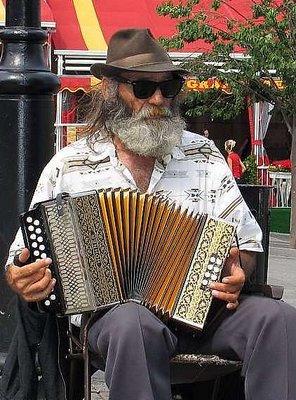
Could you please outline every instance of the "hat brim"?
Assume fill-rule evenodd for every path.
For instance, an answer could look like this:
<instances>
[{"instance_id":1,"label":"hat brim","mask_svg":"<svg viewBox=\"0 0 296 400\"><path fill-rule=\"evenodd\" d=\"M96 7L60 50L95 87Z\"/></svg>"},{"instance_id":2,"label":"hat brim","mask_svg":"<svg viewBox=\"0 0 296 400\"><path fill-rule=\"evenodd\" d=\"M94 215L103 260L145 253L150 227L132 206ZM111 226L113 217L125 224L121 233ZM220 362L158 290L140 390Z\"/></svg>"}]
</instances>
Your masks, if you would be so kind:
<instances>
[{"instance_id":1,"label":"hat brim","mask_svg":"<svg viewBox=\"0 0 296 400\"><path fill-rule=\"evenodd\" d=\"M171 63L159 63L144 65L128 68L121 67L103 63L96 63L91 66L90 70L92 74L96 77L100 79L104 76L109 77L115 76L123 72L132 72L130 71L139 72L173 72L182 75L188 75L190 72Z\"/></svg>"}]
</instances>

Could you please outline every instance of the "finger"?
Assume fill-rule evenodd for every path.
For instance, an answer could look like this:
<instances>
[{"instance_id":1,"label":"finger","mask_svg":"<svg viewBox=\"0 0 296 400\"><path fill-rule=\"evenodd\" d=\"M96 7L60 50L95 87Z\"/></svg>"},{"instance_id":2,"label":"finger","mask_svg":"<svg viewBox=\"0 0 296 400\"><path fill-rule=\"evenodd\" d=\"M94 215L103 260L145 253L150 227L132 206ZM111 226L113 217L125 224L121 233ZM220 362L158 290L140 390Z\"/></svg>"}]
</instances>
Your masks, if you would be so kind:
<instances>
[{"instance_id":1,"label":"finger","mask_svg":"<svg viewBox=\"0 0 296 400\"><path fill-rule=\"evenodd\" d=\"M213 290L212 293L213 297L219 299L228 303L236 303L238 300L239 292L232 293L220 292L222 291Z\"/></svg>"},{"instance_id":2,"label":"finger","mask_svg":"<svg viewBox=\"0 0 296 400\"><path fill-rule=\"evenodd\" d=\"M28 276L23 277L19 276L15 277L13 282L15 287L19 294L20 293L24 293L35 284L37 284L40 282L44 282L43 279L48 277L47 281L51 279L51 273L50 269L49 269L45 267L45 268L40 269Z\"/></svg>"},{"instance_id":3,"label":"finger","mask_svg":"<svg viewBox=\"0 0 296 400\"><path fill-rule=\"evenodd\" d=\"M19 267L21 267L26 264L28 263L28 259L29 257L30 256L26 257L26 251L24 254L23 251L24 249L16 251L16 252L13 259L13 264ZM23 256L20 255L23 253Z\"/></svg>"},{"instance_id":4,"label":"finger","mask_svg":"<svg viewBox=\"0 0 296 400\"><path fill-rule=\"evenodd\" d=\"M242 282L238 283L237 282L234 284L215 283L211 283L210 285L210 289L215 290L220 292L231 293L235 293L241 290L242 286Z\"/></svg>"},{"instance_id":5,"label":"finger","mask_svg":"<svg viewBox=\"0 0 296 400\"><path fill-rule=\"evenodd\" d=\"M245 281L245 275L244 271L241 268L237 268L233 270L233 274L225 277L222 279L222 283L224 284L242 287L244 285Z\"/></svg>"},{"instance_id":6,"label":"finger","mask_svg":"<svg viewBox=\"0 0 296 400\"><path fill-rule=\"evenodd\" d=\"M48 269L46 269L42 278L35 282L33 282L29 285L28 285L26 294L30 293L41 292L45 290L45 289L49 284L52 280L51 271Z\"/></svg>"},{"instance_id":7,"label":"finger","mask_svg":"<svg viewBox=\"0 0 296 400\"><path fill-rule=\"evenodd\" d=\"M233 247L230 249L229 256L235 258L237 258L238 260L239 256L239 249L237 247Z\"/></svg>"},{"instance_id":8,"label":"finger","mask_svg":"<svg viewBox=\"0 0 296 400\"><path fill-rule=\"evenodd\" d=\"M30 254L29 250L26 248L24 248L19 255L19 261L22 263L26 263L28 261Z\"/></svg>"},{"instance_id":9,"label":"finger","mask_svg":"<svg viewBox=\"0 0 296 400\"><path fill-rule=\"evenodd\" d=\"M237 301L234 303L228 303L226 306L226 308L230 310L234 310L239 306L239 302Z\"/></svg>"},{"instance_id":10,"label":"finger","mask_svg":"<svg viewBox=\"0 0 296 400\"><path fill-rule=\"evenodd\" d=\"M24 299L28 302L36 302L41 301L49 297L50 293L51 293L56 281L55 279L52 279L49 283L43 290L39 291L40 292L28 293L28 294L23 296Z\"/></svg>"},{"instance_id":11,"label":"finger","mask_svg":"<svg viewBox=\"0 0 296 400\"><path fill-rule=\"evenodd\" d=\"M238 275L233 276L235 275L232 276L228 276L223 278L222 281L223 284L234 284L241 283L242 279L243 281L243 277L242 275L236 276Z\"/></svg>"},{"instance_id":12,"label":"finger","mask_svg":"<svg viewBox=\"0 0 296 400\"><path fill-rule=\"evenodd\" d=\"M12 264L8 268L6 272L6 278L7 282L11 288L21 296L27 291L30 286L39 281L44 277L46 269L51 261L50 259L44 259L27 265L22 267L18 267ZM50 270L48 273L50 274Z\"/></svg>"},{"instance_id":13,"label":"finger","mask_svg":"<svg viewBox=\"0 0 296 400\"><path fill-rule=\"evenodd\" d=\"M40 272L42 270L46 269L52 262L53 261L49 258L44 258L46 259L41 259L32 263L26 265L20 268L19 269L17 273L18 273L19 279L25 278L27 277L31 277L36 273Z\"/></svg>"},{"instance_id":14,"label":"finger","mask_svg":"<svg viewBox=\"0 0 296 400\"><path fill-rule=\"evenodd\" d=\"M231 271L234 266L239 267L240 267L239 258L239 250L235 247L236 248L231 248L231 249L227 258L226 261L225 265L223 269L223 274L224 276L231 275Z\"/></svg>"},{"instance_id":15,"label":"finger","mask_svg":"<svg viewBox=\"0 0 296 400\"><path fill-rule=\"evenodd\" d=\"M56 280L53 278L51 278L51 272L48 268L44 274L43 278L27 287L23 292L23 298L27 301L39 301L48 297L54 287Z\"/></svg>"},{"instance_id":16,"label":"finger","mask_svg":"<svg viewBox=\"0 0 296 400\"><path fill-rule=\"evenodd\" d=\"M222 282L237 280L244 280L245 278L245 274L244 270L240 267L234 266L231 270L229 274L230 275L226 275L222 278Z\"/></svg>"}]
</instances>

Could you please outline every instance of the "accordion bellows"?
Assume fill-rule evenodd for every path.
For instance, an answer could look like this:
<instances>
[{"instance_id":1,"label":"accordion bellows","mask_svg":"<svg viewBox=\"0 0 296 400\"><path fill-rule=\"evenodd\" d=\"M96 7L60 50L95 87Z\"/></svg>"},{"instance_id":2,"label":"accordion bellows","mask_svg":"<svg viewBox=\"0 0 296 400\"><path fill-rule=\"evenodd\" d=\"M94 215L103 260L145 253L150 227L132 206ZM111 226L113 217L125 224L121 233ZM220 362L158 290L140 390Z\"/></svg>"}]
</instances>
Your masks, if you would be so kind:
<instances>
[{"instance_id":1,"label":"accordion bellows","mask_svg":"<svg viewBox=\"0 0 296 400\"><path fill-rule=\"evenodd\" d=\"M170 200L153 194L144 194L128 189L107 189L93 192L58 196L57 199L37 204L35 208L22 215L21 223L26 245L30 250L32 261L45 257L51 257L53 261L51 267L53 275L58 280L54 290L49 297L38 304L41 310L63 315L96 310L122 302L135 301L147 307L162 319L175 319L198 329L203 328L212 300L211 291L208 286L210 282L219 280L222 269L232 243L235 230L234 224L202 214L195 215L183 210Z\"/></svg>"}]
</instances>

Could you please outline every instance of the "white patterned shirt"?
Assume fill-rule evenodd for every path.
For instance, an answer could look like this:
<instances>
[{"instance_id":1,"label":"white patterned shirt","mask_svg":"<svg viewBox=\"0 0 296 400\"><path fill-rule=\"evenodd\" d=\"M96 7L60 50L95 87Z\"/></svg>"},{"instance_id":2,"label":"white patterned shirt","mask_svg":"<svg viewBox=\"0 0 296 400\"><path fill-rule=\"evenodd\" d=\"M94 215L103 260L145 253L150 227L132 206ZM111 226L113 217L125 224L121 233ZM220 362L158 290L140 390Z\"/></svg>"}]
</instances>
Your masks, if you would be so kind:
<instances>
[{"instance_id":1,"label":"white patterned shirt","mask_svg":"<svg viewBox=\"0 0 296 400\"><path fill-rule=\"evenodd\" d=\"M184 131L182 145L173 149L170 155L164 157L161 162L156 161L147 192L164 195L183 207L197 213L206 213L238 224L237 231L240 250L262 251L261 241L262 237L261 229L245 203L229 168L224 158L212 141L194 133ZM59 151L51 160L44 169L41 175L31 203L31 207L39 202L54 198L60 193L65 192L70 194L105 188L136 188L136 184L129 170L118 160L114 146L111 142L103 143L97 142L93 150L87 146L85 139L81 139ZM11 246L7 264L11 263L16 250L24 247L20 230Z\"/></svg>"}]
</instances>

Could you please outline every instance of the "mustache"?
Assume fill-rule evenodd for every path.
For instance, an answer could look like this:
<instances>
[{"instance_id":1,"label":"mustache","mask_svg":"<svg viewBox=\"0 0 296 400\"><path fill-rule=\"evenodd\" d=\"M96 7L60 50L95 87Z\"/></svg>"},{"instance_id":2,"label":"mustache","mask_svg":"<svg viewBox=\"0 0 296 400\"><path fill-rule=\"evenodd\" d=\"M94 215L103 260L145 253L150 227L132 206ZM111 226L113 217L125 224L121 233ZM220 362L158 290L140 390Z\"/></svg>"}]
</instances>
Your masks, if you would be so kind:
<instances>
[{"instance_id":1,"label":"mustache","mask_svg":"<svg viewBox=\"0 0 296 400\"><path fill-rule=\"evenodd\" d=\"M179 104L176 98L169 107L165 106L160 106L145 104L141 109L137 111L131 110L128 104L118 95L113 101L106 101L106 110L108 115L107 120L108 121L116 119L117 120L127 120L132 119L137 121L150 119L157 118L172 118L180 116Z\"/></svg>"},{"instance_id":2,"label":"mustache","mask_svg":"<svg viewBox=\"0 0 296 400\"><path fill-rule=\"evenodd\" d=\"M133 117L140 120L140 119L159 118L169 118L173 116L173 114L170 108L164 106L160 107L149 105L145 105L142 109L137 112L133 112Z\"/></svg>"}]
</instances>

